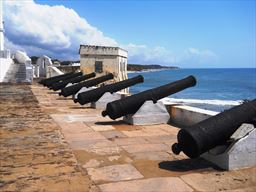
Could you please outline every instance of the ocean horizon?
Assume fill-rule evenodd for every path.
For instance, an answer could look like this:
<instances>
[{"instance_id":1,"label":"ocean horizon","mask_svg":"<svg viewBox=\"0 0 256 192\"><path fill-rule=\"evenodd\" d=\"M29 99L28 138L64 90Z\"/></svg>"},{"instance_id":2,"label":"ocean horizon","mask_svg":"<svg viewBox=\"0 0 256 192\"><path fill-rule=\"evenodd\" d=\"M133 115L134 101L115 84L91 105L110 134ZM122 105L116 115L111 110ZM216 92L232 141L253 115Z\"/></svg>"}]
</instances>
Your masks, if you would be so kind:
<instances>
[{"instance_id":1,"label":"ocean horizon","mask_svg":"<svg viewBox=\"0 0 256 192\"><path fill-rule=\"evenodd\" d=\"M205 109L219 112L239 104L246 100L251 100L256 98L256 68L180 68L178 69L170 69L135 72L129 72L128 75L129 78L140 74L144 76L144 83L135 85L130 88L130 92L133 94L149 89L157 87L186 77L192 74L197 80L196 86L188 88L178 93L169 96L168 98L170 102L180 103Z\"/></svg>"}]
</instances>

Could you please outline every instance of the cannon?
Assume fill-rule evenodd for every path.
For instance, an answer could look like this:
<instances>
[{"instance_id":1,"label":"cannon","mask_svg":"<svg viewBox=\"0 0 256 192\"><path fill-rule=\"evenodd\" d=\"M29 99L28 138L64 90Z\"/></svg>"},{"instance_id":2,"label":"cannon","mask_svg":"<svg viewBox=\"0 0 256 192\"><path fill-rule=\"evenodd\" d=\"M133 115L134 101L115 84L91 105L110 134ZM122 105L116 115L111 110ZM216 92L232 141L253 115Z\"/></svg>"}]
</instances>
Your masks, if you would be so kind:
<instances>
[{"instance_id":1,"label":"cannon","mask_svg":"<svg viewBox=\"0 0 256 192\"><path fill-rule=\"evenodd\" d=\"M80 82L91 78L96 76L96 72L95 74L94 72L89 74L84 75L69 79L59 82L55 83L51 86L51 90L52 88L55 92L56 91L65 87L67 84L72 83L72 84Z\"/></svg>"},{"instance_id":2,"label":"cannon","mask_svg":"<svg viewBox=\"0 0 256 192\"><path fill-rule=\"evenodd\" d=\"M60 78L52 80L47 82L46 85L48 88L52 88L50 87L55 83L69 79L77 77L83 75L83 73L81 72L76 72L78 73L74 73Z\"/></svg>"},{"instance_id":3,"label":"cannon","mask_svg":"<svg viewBox=\"0 0 256 192\"><path fill-rule=\"evenodd\" d=\"M47 82L57 79L60 79L66 76L68 76L72 74L73 74L73 72L69 72L71 73L68 73L61 75L56 76L44 79L43 79L37 83L44 85L45 86Z\"/></svg>"},{"instance_id":4,"label":"cannon","mask_svg":"<svg viewBox=\"0 0 256 192\"><path fill-rule=\"evenodd\" d=\"M166 97L170 95L178 92L186 88L191 87L196 85L196 81L195 77L191 76L189 76L185 78L184 79L167 84L153 89L147 90L131 96L118 100L108 103L105 111L102 112L102 116L104 116L108 115L113 120L123 116L136 113L146 100L147 101L151 100L155 103L160 99Z\"/></svg>"},{"instance_id":5,"label":"cannon","mask_svg":"<svg viewBox=\"0 0 256 192\"><path fill-rule=\"evenodd\" d=\"M240 127L242 123L250 123L256 116L256 99L245 103L238 106L232 108L200 122L191 126L181 129L178 133L177 137L178 143L172 144L172 150L175 154L179 154L182 150L189 158L197 158L202 154L219 145L222 145L226 143L234 132Z\"/></svg>"},{"instance_id":6,"label":"cannon","mask_svg":"<svg viewBox=\"0 0 256 192\"><path fill-rule=\"evenodd\" d=\"M143 76L139 75L137 76L126 80L111 84L95 89L81 93L78 94L77 99L74 100L75 103L78 102L82 105L86 104L90 102L95 102L99 100L104 94L104 93L108 92L113 93L121 90L139 83L143 82L144 80Z\"/></svg>"},{"instance_id":7,"label":"cannon","mask_svg":"<svg viewBox=\"0 0 256 192\"><path fill-rule=\"evenodd\" d=\"M91 87L106 81L114 78L113 74L110 73L110 74L105 75L94 79L82 82L68 87L63 88L59 94L59 95L63 95L65 97L75 94L82 88L85 87Z\"/></svg>"}]
</instances>

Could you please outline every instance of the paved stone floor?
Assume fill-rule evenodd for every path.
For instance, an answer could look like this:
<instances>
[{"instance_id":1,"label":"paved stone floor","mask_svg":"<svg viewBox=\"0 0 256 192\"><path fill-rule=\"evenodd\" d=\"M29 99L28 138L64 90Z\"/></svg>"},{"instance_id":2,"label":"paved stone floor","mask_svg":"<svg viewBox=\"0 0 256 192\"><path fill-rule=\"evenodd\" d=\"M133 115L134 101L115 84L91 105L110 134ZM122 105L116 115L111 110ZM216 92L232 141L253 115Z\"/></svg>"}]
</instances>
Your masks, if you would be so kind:
<instances>
[{"instance_id":1,"label":"paved stone floor","mask_svg":"<svg viewBox=\"0 0 256 192\"><path fill-rule=\"evenodd\" d=\"M109 191L118 192L144 192L195 191L256 191L256 167L252 168L234 171L222 171L202 159L189 159L183 154L177 156L172 154L171 146L176 140L178 128L170 125L138 126L127 125L121 119L114 121L106 117L101 117L101 111L76 104L69 98L60 97L55 93L42 86L34 84L35 85L0 86L1 128L1 166L0 191L82 191L105 192Z\"/></svg>"},{"instance_id":2,"label":"paved stone floor","mask_svg":"<svg viewBox=\"0 0 256 192\"><path fill-rule=\"evenodd\" d=\"M89 191L92 186L91 181L85 171L79 167L75 156L62 135L60 127L53 121L51 117L44 112L38 104L36 97L32 93L30 86L26 85L0 85L0 191L6 192L13 191L21 192L30 191L52 191L56 192L65 191Z\"/></svg>"}]
</instances>

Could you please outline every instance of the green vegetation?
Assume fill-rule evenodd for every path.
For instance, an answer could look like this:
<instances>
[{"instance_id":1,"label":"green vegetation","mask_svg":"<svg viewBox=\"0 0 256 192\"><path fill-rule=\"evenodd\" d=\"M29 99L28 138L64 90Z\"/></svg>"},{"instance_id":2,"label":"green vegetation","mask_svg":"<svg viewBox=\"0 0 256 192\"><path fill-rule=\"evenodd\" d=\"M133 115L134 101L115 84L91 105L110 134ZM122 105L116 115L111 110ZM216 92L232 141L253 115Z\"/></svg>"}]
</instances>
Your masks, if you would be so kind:
<instances>
[{"instance_id":1,"label":"green vegetation","mask_svg":"<svg viewBox=\"0 0 256 192\"><path fill-rule=\"evenodd\" d=\"M172 66L163 66L154 64L150 65L134 64L128 64L127 69L129 71L135 71L150 70L154 70L169 69L178 69L178 67Z\"/></svg>"}]
</instances>

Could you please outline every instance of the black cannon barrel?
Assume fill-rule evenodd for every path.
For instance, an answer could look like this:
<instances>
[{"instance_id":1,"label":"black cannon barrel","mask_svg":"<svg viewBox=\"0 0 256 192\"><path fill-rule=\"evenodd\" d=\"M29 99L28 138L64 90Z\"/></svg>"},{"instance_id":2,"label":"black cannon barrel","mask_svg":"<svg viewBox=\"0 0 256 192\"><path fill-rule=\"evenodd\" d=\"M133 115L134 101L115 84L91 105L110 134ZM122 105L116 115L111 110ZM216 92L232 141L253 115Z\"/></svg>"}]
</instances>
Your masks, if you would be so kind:
<instances>
[{"instance_id":1,"label":"black cannon barrel","mask_svg":"<svg viewBox=\"0 0 256 192\"><path fill-rule=\"evenodd\" d=\"M139 75L137 76L126 80L111 84L91 90L81 93L78 94L77 99L74 100L75 103L78 102L82 105L83 105L90 102L95 102L99 100L104 94L104 93L108 92L113 93L121 90L134 85L138 83L142 83L144 80L143 76Z\"/></svg>"},{"instance_id":2,"label":"black cannon barrel","mask_svg":"<svg viewBox=\"0 0 256 192\"><path fill-rule=\"evenodd\" d=\"M196 85L196 81L195 77L191 76L188 76L188 77L156 88L144 91L134 95L132 95L128 97L108 103L105 111L102 112L103 117L104 116L108 115L111 119L115 119L124 116L124 115L133 114L142 106L145 101L151 100L155 103L160 99L166 97L170 95L178 92L186 88Z\"/></svg>"},{"instance_id":3,"label":"black cannon barrel","mask_svg":"<svg viewBox=\"0 0 256 192\"><path fill-rule=\"evenodd\" d=\"M247 123L253 120L256 116L256 98L255 100L248 102L232 108L200 122L196 124L186 128L179 131L177 136L178 142L172 145L172 150L175 154L179 154L182 150L189 158L194 158L198 157L203 153L217 146L225 143L231 136L241 125L243 123Z\"/></svg>"},{"instance_id":4,"label":"black cannon barrel","mask_svg":"<svg viewBox=\"0 0 256 192\"><path fill-rule=\"evenodd\" d=\"M46 85L49 89L54 83L55 83L69 79L83 75L83 73L82 72L79 72L75 73L65 76L61 78L55 79L47 82Z\"/></svg>"},{"instance_id":5,"label":"black cannon barrel","mask_svg":"<svg viewBox=\"0 0 256 192\"><path fill-rule=\"evenodd\" d=\"M56 91L63 88L69 83L74 83L72 84L76 83L89 79L96 76L96 72L95 74L94 72L89 74L84 75L69 79L59 82L55 83L51 86L51 90L52 88L55 92Z\"/></svg>"},{"instance_id":6,"label":"black cannon barrel","mask_svg":"<svg viewBox=\"0 0 256 192\"><path fill-rule=\"evenodd\" d=\"M73 72L69 72L71 73L67 73L65 74L59 75L52 77L44 79L42 79L42 80L37 83L39 83L43 85L46 85L46 82L61 78L67 76L71 74L73 74Z\"/></svg>"},{"instance_id":7,"label":"black cannon barrel","mask_svg":"<svg viewBox=\"0 0 256 192\"><path fill-rule=\"evenodd\" d=\"M110 74L105 75L94 79L82 82L68 87L63 88L59 94L59 95L63 95L65 97L75 94L82 88L85 87L91 87L106 81L114 78L113 74L110 73Z\"/></svg>"}]
</instances>

